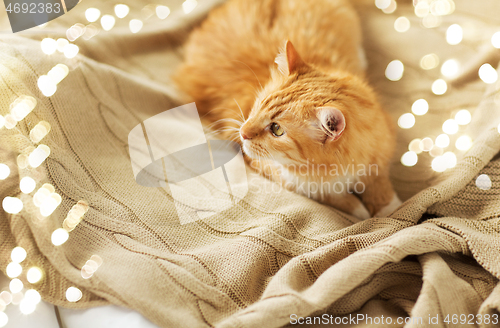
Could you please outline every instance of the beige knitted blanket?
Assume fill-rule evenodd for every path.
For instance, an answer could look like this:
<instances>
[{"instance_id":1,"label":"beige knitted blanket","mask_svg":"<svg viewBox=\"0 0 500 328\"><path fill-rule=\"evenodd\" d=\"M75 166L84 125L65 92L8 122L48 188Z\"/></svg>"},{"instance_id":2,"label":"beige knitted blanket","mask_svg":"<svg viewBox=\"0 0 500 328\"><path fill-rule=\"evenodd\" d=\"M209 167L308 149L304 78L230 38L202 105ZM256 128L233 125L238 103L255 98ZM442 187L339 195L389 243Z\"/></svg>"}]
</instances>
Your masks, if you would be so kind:
<instances>
[{"instance_id":1,"label":"beige knitted blanket","mask_svg":"<svg viewBox=\"0 0 500 328\"><path fill-rule=\"evenodd\" d=\"M18 96L29 95L38 101L32 112L10 129L0 128L0 162L10 166L10 176L0 183L0 197L18 197L25 205L17 215L0 210L0 269L5 272L13 248L20 245L28 251L20 280L40 292L44 300L64 307L81 308L113 303L136 310L161 327L278 327L319 316L330 324L342 322L352 326L356 322L367 327L493 327L500 310L500 161L497 155L500 149L500 83L486 84L478 78L478 67L486 61L497 68L497 53L489 50L491 34L500 29L500 6L497 0L470 1L457 0L454 14L443 17L440 27L426 29L413 13L412 1L399 1L395 14L383 14L370 0L359 4L364 26L370 78L395 121L419 98L425 98L431 106L427 115L419 116L413 129L398 129L398 148L392 168L393 185L405 203L389 217L360 221L295 194L283 191L271 195L259 191L271 183L266 179L254 176L247 196L237 205L208 218L180 225L169 189L142 187L134 181L128 150L128 134L139 122L188 101L182 100L168 77L182 59L182 46L191 28L201 20L216 2L204 0L188 15L172 4L170 16L161 21L146 0L127 1L132 12L109 32L103 31L89 39L76 39L81 52L71 60L59 52L47 56L41 50L40 39L65 37L66 30L77 22L88 24L83 13L90 7L98 7L102 14L112 14L114 2L85 0L69 13L46 26L18 34L0 33L0 114L5 117ZM473 114L471 123L458 132L472 137L473 147L466 152L457 151L453 143L447 148L458 155L458 165L439 174L430 169L432 157L424 151L415 167L404 167L399 161L412 139L439 136L443 122L465 107ZM419 59L430 53L437 54L441 62L454 57L462 66L460 77L448 83L448 92L438 97L431 92L432 81L442 77L439 68L422 70ZM80 200L88 202L90 208L62 246L53 246L51 233L62 226L69 210ZM69 67L69 73L50 98L43 95L37 85L38 77L47 73L59 62ZM34 193L48 182L62 199L54 212L45 219L33 202ZM23 164L23 155L29 155L40 143L50 147L50 155L37 169ZM404 77L396 83L383 76L388 63L396 58L405 64ZM453 46L446 43L446 30L452 23L463 26L463 42ZM50 133L37 144L30 139L29 133L42 119L51 125ZM82 268L94 254L104 261L90 279L82 278ZM43 280L31 286L25 274L32 265L43 269ZM393 30L396 17L408 16L412 27L403 34ZM36 180L36 189L28 194L21 193L19 183L24 176ZM66 301L66 290L73 286L81 290L84 296L77 302ZM131 34L127 23L133 18L145 21L138 34ZM491 188L482 184L476 185L476 178L484 173L491 182ZM7 19L0 16L0 25L5 32Z\"/></svg>"}]
</instances>

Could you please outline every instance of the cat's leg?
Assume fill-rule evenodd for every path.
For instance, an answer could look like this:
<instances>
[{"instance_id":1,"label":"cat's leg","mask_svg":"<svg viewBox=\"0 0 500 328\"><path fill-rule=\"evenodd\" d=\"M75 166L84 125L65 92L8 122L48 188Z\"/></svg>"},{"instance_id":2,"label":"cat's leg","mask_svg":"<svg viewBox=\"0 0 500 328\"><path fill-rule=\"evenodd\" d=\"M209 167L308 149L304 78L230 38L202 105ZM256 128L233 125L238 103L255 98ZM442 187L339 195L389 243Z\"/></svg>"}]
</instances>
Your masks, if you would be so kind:
<instances>
[{"instance_id":1,"label":"cat's leg","mask_svg":"<svg viewBox=\"0 0 500 328\"><path fill-rule=\"evenodd\" d=\"M390 203L384 207L373 216L375 217L386 217L388 216L396 210L402 203L401 201L395 192L394 193L393 197Z\"/></svg>"},{"instance_id":2,"label":"cat's leg","mask_svg":"<svg viewBox=\"0 0 500 328\"><path fill-rule=\"evenodd\" d=\"M375 216L380 217L386 216L393 212L402 203L394 191L390 181L388 173L385 174L372 176L367 176L360 179L360 181L364 184L365 190L361 193L359 195L364 204L370 213Z\"/></svg>"},{"instance_id":3,"label":"cat's leg","mask_svg":"<svg viewBox=\"0 0 500 328\"><path fill-rule=\"evenodd\" d=\"M363 220L370 218L372 217L369 212L363 204L359 198L358 198L353 194L348 193L341 195L334 195L330 196L327 200L323 202L339 210Z\"/></svg>"}]
</instances>

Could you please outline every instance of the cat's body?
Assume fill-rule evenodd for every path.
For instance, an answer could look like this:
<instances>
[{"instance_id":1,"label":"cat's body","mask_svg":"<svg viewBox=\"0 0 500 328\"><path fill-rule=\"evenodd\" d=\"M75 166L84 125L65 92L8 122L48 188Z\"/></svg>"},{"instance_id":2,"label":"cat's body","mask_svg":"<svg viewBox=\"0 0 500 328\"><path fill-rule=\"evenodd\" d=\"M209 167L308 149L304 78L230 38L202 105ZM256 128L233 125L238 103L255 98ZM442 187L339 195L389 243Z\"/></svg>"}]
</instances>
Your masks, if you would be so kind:
<instances>
[{"instance_id":1,"label":"cat's body","mask_svg":"<svg viewBox=\"0 0 500 328\"><path fill-rule=\"evenodd\" d=\"M194 100L203 119L214 124L226 137L239 139L244 151L252 160L252 166L288 188L360 217L365 218L387 208L395 196L388 176L389 164L394 146L394 130L389 117L380 107L372 90L364 81L365 63L361 46L361 31L357 15L346 0L316 0L312 2L301 0L232 0L214 10L199 28L193 32L185 48L187 58L174 78L180 88ZM359 196L370 213L361 204L358 198L351 192L356 181L364 187ZM340 193L340 185L346 186Z\"/></svg>"}]
</instances>

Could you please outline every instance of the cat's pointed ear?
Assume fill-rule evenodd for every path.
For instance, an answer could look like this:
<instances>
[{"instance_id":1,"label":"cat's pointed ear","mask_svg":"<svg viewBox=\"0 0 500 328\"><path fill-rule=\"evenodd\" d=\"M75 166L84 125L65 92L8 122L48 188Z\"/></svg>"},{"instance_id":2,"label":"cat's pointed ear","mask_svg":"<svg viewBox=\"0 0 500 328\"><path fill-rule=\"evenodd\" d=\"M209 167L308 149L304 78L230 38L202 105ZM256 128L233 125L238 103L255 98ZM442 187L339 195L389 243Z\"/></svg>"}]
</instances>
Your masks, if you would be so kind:
<instances>
[{"instance_id":1,"label":"cat's pointed ear","mask_svg":"<svg viewBox=\"0 0 500 328\"><path fill-rule=\"evenodd\" d=\"M346 126L346 122L343 113L339 110L333 107L319 107L317 111L316 115L319 120L319 124L320 128L327 136L326 141L334 141L340 138Z\"/></svg>"},{"instance_id":2,"label":"cat's pointed ear","mask_svg":"<svg viewBox=\"0 0 500 328\"><path fill-rule=\"evenodd\" d=\"M301 67L306 66L305 62L302 59L291 42L287 40L284 48L280 52L274 61L278 64L278 69L282 74L287 75L292 74L298 71Z\"/></svg>"}]
</instances>

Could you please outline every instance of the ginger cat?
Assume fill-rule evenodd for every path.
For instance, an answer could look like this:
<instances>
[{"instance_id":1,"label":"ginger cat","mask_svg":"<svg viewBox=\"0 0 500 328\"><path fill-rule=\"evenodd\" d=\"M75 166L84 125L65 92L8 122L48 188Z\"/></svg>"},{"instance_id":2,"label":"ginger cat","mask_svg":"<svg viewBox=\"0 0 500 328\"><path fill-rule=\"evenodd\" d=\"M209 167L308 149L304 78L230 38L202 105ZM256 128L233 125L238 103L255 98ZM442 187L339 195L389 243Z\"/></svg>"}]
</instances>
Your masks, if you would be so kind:
<instances>
[{"instance_id":1,"label":"ginger cat","mask_svg":"<svg viewBox=\"0 0 500 328\"><path fill-rule=\"evenodd\" d=\"M185 60L174 78L180 88L195 101L201 117L226 138L237 139L253 168L289 189L305 195L362 219L387 215L400 204L389 179L389 165L395 144L395 131L389 115L382 110L373 91L364 80L365 62L361 45L361 30L358 17L348 0L317 0L313 2L301 0L231 0L211 12L201 26L192 33L185 47Z\"/></svg>"}]
</instances>

